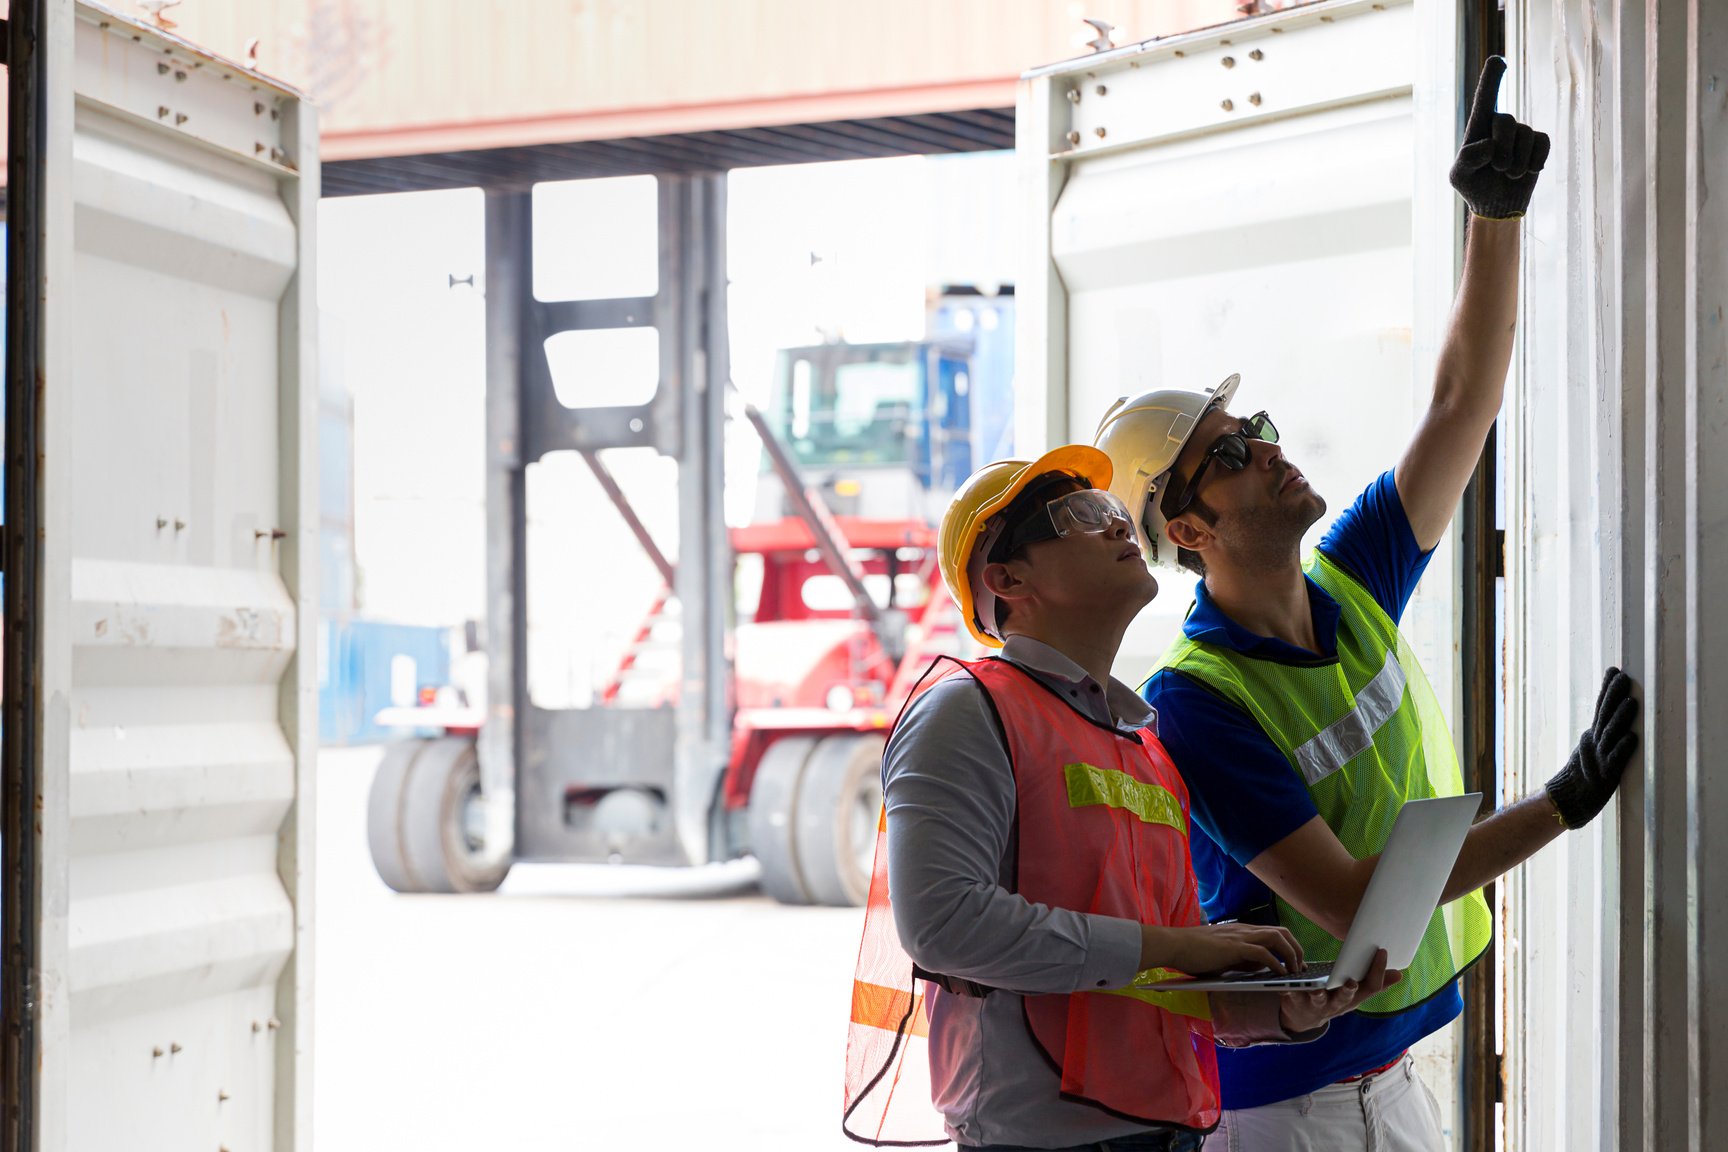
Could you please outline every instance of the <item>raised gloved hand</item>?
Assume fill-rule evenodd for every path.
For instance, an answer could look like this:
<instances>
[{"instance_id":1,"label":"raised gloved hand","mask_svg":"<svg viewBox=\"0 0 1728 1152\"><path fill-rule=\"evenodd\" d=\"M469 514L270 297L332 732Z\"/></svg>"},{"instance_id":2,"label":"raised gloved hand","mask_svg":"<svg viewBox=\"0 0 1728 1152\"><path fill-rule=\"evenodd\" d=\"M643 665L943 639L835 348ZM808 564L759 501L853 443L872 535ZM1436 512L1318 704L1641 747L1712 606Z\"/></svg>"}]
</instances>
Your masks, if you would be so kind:
<instances>
[{"instance_id":1,"label":"raised gloved hand","mask_svg":"<svg viewBox=\"0 0 1728 1152\"><path fill-rule=\"evenodd\" d=\"M1617 788L1626 764L1637 747L1638 735L1631 730L1639 712L1639 702L1631 696L1633 680L1618 668L1608 668L1600 691L1591 728L1585 730L1565 767L1547 783L1546 788L1567 828L1574 829L1584 826L1600 812Z\"/></svg>"},{"instance_id":2,"label":"raised gloved hand","mask_svg":"<svg viewBox=\"0 0 1728 1152\"><path fill-rule=\"evenodd\" d=\"M1518 122L1512 115L1494 112L1500 85L1507 66L1504 59L1495 55L1485 62L1465 129L1464 142L1450 171L1450 182L1474 215L1494 220L1522 217L1532 197L1537 179L1550 151L1550 137Z\"/></svg>"}]
</instances>

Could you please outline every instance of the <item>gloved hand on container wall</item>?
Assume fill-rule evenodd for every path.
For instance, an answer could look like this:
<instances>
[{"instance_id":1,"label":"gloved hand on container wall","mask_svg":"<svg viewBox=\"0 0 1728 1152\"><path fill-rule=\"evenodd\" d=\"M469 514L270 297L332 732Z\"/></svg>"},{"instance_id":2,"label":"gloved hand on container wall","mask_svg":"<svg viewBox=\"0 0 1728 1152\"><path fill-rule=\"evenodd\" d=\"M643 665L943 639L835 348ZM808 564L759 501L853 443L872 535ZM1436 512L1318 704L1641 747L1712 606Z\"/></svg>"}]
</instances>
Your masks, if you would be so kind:
<instances>
[{"instance_id":1,"label":"gloved hand on container wall","mask_svg":"<svg viewBox=\"0 0 1728 1152\"><path fill-rule=\"evenodd\" d=\"M1551 146L1549 136L1517 121L1512 115L1494 111L1507 61L1495 55L1485 62L1465 129L1464 142L1450 171L1450 182L1474 215L1490 219L1520 218L1527 209Z\"/></svg>"},{"instance_id":2,"label":"gloved hand on container wall","mask_svg":"<svg viewBox=\"0 0 1728 1152\"><path fill-rule=\"evenodd\" d=\"M1639 703L1631 694L1633 680L1618 668L1608 668L1600 690L1591 727L1585 730L1566 766L1545 785L1567 829L1582 827L1598 814L1618 788L1624 768L1638 745L1638 735L1631 730L1639 715Z\"/></svg>"}]
</instances>

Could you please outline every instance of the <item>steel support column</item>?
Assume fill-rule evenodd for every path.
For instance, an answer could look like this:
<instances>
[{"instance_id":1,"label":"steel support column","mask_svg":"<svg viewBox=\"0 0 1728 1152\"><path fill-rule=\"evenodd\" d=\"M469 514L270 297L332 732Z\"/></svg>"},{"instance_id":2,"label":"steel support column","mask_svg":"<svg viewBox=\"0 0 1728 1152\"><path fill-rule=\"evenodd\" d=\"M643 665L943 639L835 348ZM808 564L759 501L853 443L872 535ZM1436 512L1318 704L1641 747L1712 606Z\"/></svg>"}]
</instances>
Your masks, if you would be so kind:
<instances>
[{"instance_id":1,"label":"steel support column","mask_svg":"<svg viewBox=\"0 0 1728 1152\"><path fill-rule=\"evenodd\" d=\"M523 859L698 863L730 854L718 831L717 795L730 748L732 691L727 639L731 609L731 555L723 515L724 396L729 370L726 346L724 174L658 177L659 287L652 298L546 302L534 298L531 193L492 192L487 197L489 704L480 754L490 820L514 819L513 853ZM553 709L536 706L528 693L527 469L554 451L575 451L590 461L627 524L635 520L629 501L609 478L598 452L646 446L678 461L679 553L673 562L651 550L663 574L670 571L682 629L680 689L673 708L635 708L615 705ZM643 405L571 407L559 399L544 349L547 339L561 332L642 327L658 332L660 373L655 394ZM633 791L668 809L670 821L622 833L568 797L603 797L613 791ZM584 394L605 395L609 380L584 381ZM639 539L652 546L644 525L633 523Z\"/></svg>"}]
</instances>

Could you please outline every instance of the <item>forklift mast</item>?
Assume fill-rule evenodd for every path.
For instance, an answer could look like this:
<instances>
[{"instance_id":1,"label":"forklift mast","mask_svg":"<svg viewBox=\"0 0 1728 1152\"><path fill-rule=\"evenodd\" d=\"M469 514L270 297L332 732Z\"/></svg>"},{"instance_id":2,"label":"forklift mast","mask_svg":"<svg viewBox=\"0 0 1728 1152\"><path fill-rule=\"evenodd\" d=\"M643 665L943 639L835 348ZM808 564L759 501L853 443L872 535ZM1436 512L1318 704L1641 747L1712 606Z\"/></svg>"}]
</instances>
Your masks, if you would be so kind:
<instances>
[{"instance_id":1,"label":"forklift mast","mask_svg":"<svg viewBox=\"0 0 1728 1152\"><path fill-rule=\"evenodd\" d=\"M731 743L731 671L726 636L732 561L723 513L724 398L729 374L726 311L724 174L663 175L658 179L659 289L653 297L544 302L533 297L531 192L487 192L486 215L488 707L478 746L487 856L524 860L605 859L621 850L633 863L698 864L723 855L716 803ZM540 708L529 697L527 686L526 467L555 451L582 453L606 487L598 451L646 446L678 461L679 553L675 568L659 553L615 484L607 490L668 580L682 609L680 679L675 708ZM642 405L573 409L560 402L543 348L557 332L642 327L658 332L660 376L654 396ZM572 781L596 795L619 794L632 806L622 821L631 842L623 846L597 806L569 808ZM590 391L605 393L607 381L591 381Z\"/></svg>"}]
</instances>

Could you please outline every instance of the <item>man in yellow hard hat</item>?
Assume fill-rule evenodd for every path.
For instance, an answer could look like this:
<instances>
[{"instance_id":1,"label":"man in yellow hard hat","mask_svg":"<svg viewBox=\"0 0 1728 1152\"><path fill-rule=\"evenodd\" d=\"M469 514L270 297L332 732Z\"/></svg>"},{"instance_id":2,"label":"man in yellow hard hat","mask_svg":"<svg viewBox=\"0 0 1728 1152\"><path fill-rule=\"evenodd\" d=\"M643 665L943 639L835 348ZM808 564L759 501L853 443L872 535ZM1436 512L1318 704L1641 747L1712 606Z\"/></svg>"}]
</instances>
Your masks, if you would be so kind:
<instances>
[{"instance_id":1,"label":"man in yellow hard hat","mask_svg":"<svg viewBox=\"0 0 1728 1152\"><path fill-rule=\"evenodd\" d=\"M1157 716L1108 671L1128 622L1157 592L1124 506L1108 492L1110 460L1091 446L1068 446L1033 461L1000 461L976 472L959 490L940 525L941 572L975 638L1001 655L976 661L939 661L915 692L891 734L884 754L884 818L854 993L846 1104L847 1133L870 1143L952 1139L965 1148L1194 1150L1219 1116L1214 1041L1238 1044L1313 1038L1329 1019L1396 982L1381 953L1365 979L1331 992L1208 996L1143 987L1176 972L1198 975L1246 965L1284 972L1302 963L1288 931L1277 926L1203 925L1188 851L1188 803L1180 777L1157 741ZM921 1133L896 1115L906 1061L926 1024L930 1090L943 1126ZM929 990L922 1009L908 985L916 971Z\"/></svg>"},{"instance_id":2,"label":"man in yellow hard hat","mask_svg":"<svg viewBox=\"0 0 1728 1152\"><path fill-rule=\"evenodd\" d=\"M1114 462L1112 487L1141 529L1147 560L1202 576L1181 634L1162 658L1143 693L1164 720L1160 733L1194 800L1191 845L1207 918L1284 925L1314 960L1335 957L1403 801L1463 791L1447 725L1397 623L1459 501L1502 403L1515 326L1519 223L1547 147L1546 138L1493 109L1504 62L1495 58L1485 70L1452 181L1472 211L1461 286L1439 362L1433 400L1403 456L1339 517L1305 561L1300 542L1327 506L1283 450L1269 414L1233 415L1236 375L1209 391L1164 390L1121 401L1104 417L1095 442ZM1465 842L1427 935L1400 984L1364 1004L1299 1053L1260 1049L1219 1054L1224 1114L1216 1142L1234 1152L1271 1152L1315 1148L1437 1152L1443 1145L1441 1118L1407 1054L1410 1044L1448 1024L1462 1009L1456 979L1491 940L1492 919L1477 889L1569 829L1586 824L1610 799L1636 743L1630 680L1610 667L1593 716L1570 761L1543 791L1479 820Z\"/></svg>"}]
</instances>

